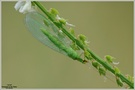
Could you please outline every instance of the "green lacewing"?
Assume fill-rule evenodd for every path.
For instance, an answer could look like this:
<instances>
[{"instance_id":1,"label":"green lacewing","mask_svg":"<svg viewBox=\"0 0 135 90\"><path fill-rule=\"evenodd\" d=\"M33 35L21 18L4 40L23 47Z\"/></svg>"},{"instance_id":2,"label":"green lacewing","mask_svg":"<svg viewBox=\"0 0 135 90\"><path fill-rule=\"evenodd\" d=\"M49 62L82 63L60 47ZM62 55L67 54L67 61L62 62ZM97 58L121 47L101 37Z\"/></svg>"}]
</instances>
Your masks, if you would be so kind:
<instances>
[{"instance_id":1,"label":"green lacewing","mask_svg":"<svg viewBox=\"0 0 135 90\"><path fill-rule=\"evenodd\" d=\"M72 58L72 59L77 60L81 62L83 62L85 61L81 59L77 52L70 47L71 40L63 33L52 23L54 22L51 22L48 18L37 12L31 12L27 14L26 15L26 25L28 29L36 39L37 39L45 45L52 49L65 55L67 55ZM58 42L63 46L65 47L60 47L60 45L55 44ZM41 30L42 29L46 30L47 34L44 34L46 33ZM51 35L51 37L48 37L48 35ZM53 40L56 39L55 41L52 41L53 38Z\"/></svg>"}]
</instances>

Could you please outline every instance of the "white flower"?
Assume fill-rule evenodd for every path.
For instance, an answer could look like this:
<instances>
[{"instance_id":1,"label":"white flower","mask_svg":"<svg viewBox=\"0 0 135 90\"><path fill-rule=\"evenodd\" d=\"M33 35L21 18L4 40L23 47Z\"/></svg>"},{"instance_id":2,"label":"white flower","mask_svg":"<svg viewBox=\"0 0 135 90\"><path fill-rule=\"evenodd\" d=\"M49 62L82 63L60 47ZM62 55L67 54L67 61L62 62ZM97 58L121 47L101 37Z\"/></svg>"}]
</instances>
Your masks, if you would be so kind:
<instances>
[{"instance_id":1,"label":"white flower","mask_svg":"<svg viewBox=\"0 0 135 90\"><path fill-rule=\"evenodd\" d=\"M66 23L67 26L75 27L76 26L67 22Z\"/></svg>"},{"instance_id":2,"label":"white flower","mask_svg":"<svg viewBox=\"0 0 135 90\"><path fill-rule=\"evenodd\" d=\"M117 65L121 62L113 62L114 65Z\"/></svg>"},{"instance_id":3,"label":"white flower","mask_svg":"<svg viewBox=\"0 0 135 90\"><path fill-rule=\"evenodd\" d=\"M59 20L61 19L58 14L57 16L56 14L56 19Z\"/></svg>"},{"instance_id":4,"label":"white flower","mask_svg":"<svg viewBox=\"0 0 135 90\"><path fill-rule=\"evenodd\" d=\"M58 31L61 33L63 33L63 31L61 30Z\"/></svg>"},{"instance_id":5,"label":"white flower","mask_svg":"<svg viewBox=\"0 0 135 90\"><path fill-rule=\"evenodd\" d=\"M91 42L86 40L84 42L87 44Z\"/></svg>"},{"instance_id":6,"label":"white flower","mask_svg":"<svg viewBox=\"0 0 135 90\"><path fill-rule=\"evenodd\" d=\"M15 4L14 8L17 10L19 10L19 12L25 14L25 13L34 11L34 9L31 4L31 1L30 0L22 1L24 0L20 0Z\"/></svg>"},{"instance_id":7,"label":"white flower","mask_svg":"<svg viewBox=\"0 0 135 90\"><path fill-rule=\"evenodd\" d=\"M56 15L56 20L61 21L59 20L64 21L62 22L68 26L73 27L75 27L75 25L69 23L63 18L59 17L59 15Z\"/></svg>"}]
</instances>

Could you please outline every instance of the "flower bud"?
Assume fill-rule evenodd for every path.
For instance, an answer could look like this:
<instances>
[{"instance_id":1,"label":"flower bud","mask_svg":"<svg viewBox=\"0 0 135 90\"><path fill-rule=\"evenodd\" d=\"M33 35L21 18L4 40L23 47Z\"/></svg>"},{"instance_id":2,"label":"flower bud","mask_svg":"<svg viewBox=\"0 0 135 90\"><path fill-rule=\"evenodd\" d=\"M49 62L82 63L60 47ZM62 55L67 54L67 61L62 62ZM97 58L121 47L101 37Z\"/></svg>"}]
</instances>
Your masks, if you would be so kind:
<instances>
[{"instance_id":1,"label":"flower bud","mask_svg":"<svg viewBox=\"0 0 135 90\"><path fill-rule=\"evenodd\" d=\"M55 16L59 14L59 13L55 8L51 8L50 11L51 14L55 15Z\"/></svg>"},{"instance_id":2,"label":"flower bud","mask_svg":"<svg viewBox=\"0 0 135 90\"><path fill-rule=\"evenodd\" d=\"M101 67L99 67L99 71L100 75L104 75L105 77L106 74L106 72L105 68Z\"/></svg>"},{"instance_id":3,"label":"flower bud","mask_svg":"<svg viewBox=\"0 0 135 90\"><path fill-rule=\"evenodd\" d=\"M98 69L99 65L100 66L98 62L96 61L92 61L92 65L96 68Z\"/></svg>"}]
</instances>

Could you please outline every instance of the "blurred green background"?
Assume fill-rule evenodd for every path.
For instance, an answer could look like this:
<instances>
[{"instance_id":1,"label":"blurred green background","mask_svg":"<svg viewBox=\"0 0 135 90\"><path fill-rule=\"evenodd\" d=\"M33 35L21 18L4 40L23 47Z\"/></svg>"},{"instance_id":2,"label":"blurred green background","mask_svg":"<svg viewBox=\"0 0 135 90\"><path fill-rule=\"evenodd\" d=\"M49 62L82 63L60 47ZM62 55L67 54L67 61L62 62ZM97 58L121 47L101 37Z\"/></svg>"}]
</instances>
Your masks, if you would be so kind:
<instances>
[{"instance_id":1,"label":"blurred green background","mask_svg":"<svg viewBox=\"0 0 135 90\"><path fill-rule=\"evenodd\" d=\"M92 69L90 65L85 65L73 60L70 58L52 50L44 45L34 38L31 34L27 29L25 25L25 15L20 13L14 9L15 2L6 2L2 1L2 85L13 84L11 85L16 86L19 88L119 88L115 82L115 79L111 76L112 81L108 79L104 82L104 77L99 75L94 69ZM129 74L133 76L133 2L41 2L47 9L51 8L55 8L60 12L60 16L68 20L68 22L73 24L76 26L75 29L76 35L80 34L84 34L90 42L90 49L102 58L107 54L111 55L116 58L115 61L120 63L118 66L123 74Z\"/></svg>"}]
</instances>

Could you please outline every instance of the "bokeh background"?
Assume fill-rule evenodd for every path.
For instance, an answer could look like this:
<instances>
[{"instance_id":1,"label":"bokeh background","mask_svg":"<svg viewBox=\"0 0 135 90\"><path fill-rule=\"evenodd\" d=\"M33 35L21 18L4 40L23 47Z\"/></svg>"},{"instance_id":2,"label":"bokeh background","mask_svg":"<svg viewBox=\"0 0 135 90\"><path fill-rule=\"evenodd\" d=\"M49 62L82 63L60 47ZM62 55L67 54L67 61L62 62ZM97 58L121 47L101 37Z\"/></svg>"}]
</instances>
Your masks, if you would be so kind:
<instances>
[{"instance_id":1,"label":"bokeh background","mask_svg":"<svg viewBox=\"0 0 135 90\"><path fill-rule=\"evenodd\" d=\"M85 65L73 60L70 58L52 50L44 45L34 38L31 34L27 29L25 25L25 15L20 13L14 9L15 2L6 2L2 1L2 85L4 86L8 84L12 84L13 86L17 86L17 88L119 88L115 82L115 79L111 76L112 81L108 79L104 82L104 77L99 75L99 73L93 69L90 65ZM84 34L90 42L90 49L102 58L107 54L111 55L116 58L115 61L120 63L118 66L123 74L129 74L133 76L133 2L41 2L47 9L51 8L55 8L60 12L60 16L68 20L68 22L73 24L76 26L75 29L76 35L80 34Z\"/></svg>"}]
</instances>

